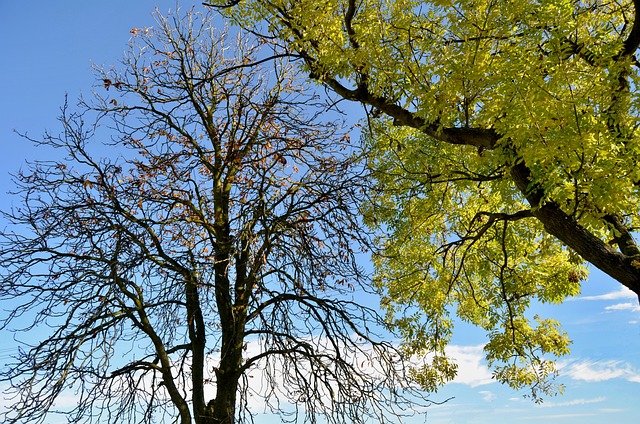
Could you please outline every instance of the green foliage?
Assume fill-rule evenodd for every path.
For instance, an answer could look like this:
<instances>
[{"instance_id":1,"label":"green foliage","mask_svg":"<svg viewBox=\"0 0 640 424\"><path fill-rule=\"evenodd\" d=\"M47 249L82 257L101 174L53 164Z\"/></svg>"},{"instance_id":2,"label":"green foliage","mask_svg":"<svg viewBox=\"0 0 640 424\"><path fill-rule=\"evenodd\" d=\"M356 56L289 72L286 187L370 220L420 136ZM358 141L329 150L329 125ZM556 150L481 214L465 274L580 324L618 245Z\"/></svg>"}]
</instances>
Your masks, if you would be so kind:
<instances>
[{"instance_id":1,"label":"green foliage","mask_svg":"<svg viewBox=\"0 0 640 424\"><path fill-rule=\"evenodd\" d=\"M374 136L366 138L375 157L371 165L375 169L379 190L372 195L367 214L368 223L385 229L380 241L384 246L383 253L375 258L376 283L386 294L385 304L402 306L398 308L389 306L391 319L409 305L423 312L411 319L405 317L394 322L401 329L410 355L437 351L441 356L453 330L451 311L459 318L486 330L489 339L486 350L489 363L507 364L516 354L523 367L506 373L502 367L496 373L497 378L514 386L528 385L541 353L568 354L569 338L548 321L531 322L524 316L533 298L543 302L560 302L567 296L579 294L581 280L586 274L578 259L552 237L544 232L541 223L529 218L523 199L502 175L504 171L491 155L475 155L470 146L430 145L427 137L411 129L393 127L383 122L376 124ZM432 362L433 369L439 369L441 358L437 355ZM445 376L453 375L443 370Z\"/></svg>"},{"instance_id":2,"label":"green foliage","mask_svg":"<svg viewBox=\"0 0 640 424\"><path fill-rule=\"evenodd\" d=\"M516 388L530 385L534 395L556 393L550 382L556 370L545 356L568 354L570 340L555 321L532 317L527 311L534 302L559 302L580 292L580 284L586 277L585 260L640 294L640 273L636 264L640 253L633 233L639 226L640 144L637 136L639 67L634 55L640 41L640 22L635 21L637 1L503 0L421 1L404 0L244 1L223 11L244 26L266 21L264 31L276 36L281 48L301 57L308 74L344 98L370 106L369 127L362 140L370 151L369 164L376 181L364 219L380 232L381 253L375 258L376 279L390 321L403 334L407 355L431 355L429 364L417 371L421 383L430 390L455 376L455 368L447 361L444 349L453 333L453 315L485 330L488 338L485 352L497 379Z\"/></svg>"}]
</instances>

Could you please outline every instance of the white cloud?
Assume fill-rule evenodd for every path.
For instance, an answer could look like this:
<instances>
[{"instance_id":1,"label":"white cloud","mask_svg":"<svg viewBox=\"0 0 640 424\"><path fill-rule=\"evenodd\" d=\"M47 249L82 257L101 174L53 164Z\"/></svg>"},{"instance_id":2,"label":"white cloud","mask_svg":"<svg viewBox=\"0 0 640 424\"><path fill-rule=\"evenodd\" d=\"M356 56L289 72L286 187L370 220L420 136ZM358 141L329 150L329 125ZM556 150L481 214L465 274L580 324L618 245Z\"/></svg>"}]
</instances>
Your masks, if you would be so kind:
<instances>
[{"instance_id":1,"label":"white cloud","mask_svg":"<svg viewBox=\"0 0 640 424\"><path fill-rule=\"evenodd\" d=\"M484 362L485 355L484 352L484 345L449 345L445 347L445 354L451 361L457 365L457 372L455 378L447 384L452 384L454 383L466 385L472 388L497 382L492 377L492 373ZM429 363L434 357L434 353L429 353L423 356L417 355L409 359L415 366L419 366L424 362Z\"/></svg>"},{"instance_id":2,"label":"white cloud","mask_svg":"<svg viewBox=\"0 0 640 424\"><path fill-rule=\"evenodd\" d=\"M483 385L494 383L491 372L487 366L483 363L484 357L483 345L468 346L454 345L446 347L446 354L455 360L458 366L457 376L452 382L467 385L473 388Z\"/></svg>"},{"instance_id":3,"label":"white cloud","mask_svg":"<svg viewBox=\"0 0 640 424\"><path fill-rule=\"evenodd\" d=\"M263 358L254 364L247 372L248 389L247 394L248 407L253 413L270 412L269 402L274 405L278 404L279 408L292 411L295 406L291 403L306 398L308 393L294 390L297 388L290 386L285 378L292 370L285 370L285 365L277 355L272 355L269 360ZM382 358L379 351L363 346L363 350L355 351L339 346L342 358L359 370L360 376L355 378L369 378L373 381L388 381L392 384L397 384L396 388L401 388L405 382L398 380L389 375L397 373L396 377L402 373L402 362L388 363ZM319 336L305 339L308 343L313 344L318 352L324 352L329 355L335 354L335 349L327 338ZM325 376L329 386L319 385L314 389L318 395L326 404L330 403L333 396L328 387L336 388L337 381ZM245 358L255 357L264 352L264 345L257 339L252 339L247 341L245 348ZM312 372L308 364L303 361L295 365L297 372ZM305 404L301 403L297 407L304 408ZM381 392L381 399L385 395ZM385 390L391 388L385 386Z\"/></svg>"},{"instance_id":4,"label":"white cloud","mask_svg":"<svg viewBox=\"0 0 640 424\"><path fill-rule=\"evenodd\" d=\"M610 300L629 299L633 299L638 300L638 295L626 287L621 285L617 291L606 293L600 295L588 296L582 296L566 299L569 300L587 300L591 301Z\"/></svg>"},{"instance_id":5,"label":"white cloud","mask_svg":"<svg viewBox=\"0 0 640 424\"><path fill-rule=\"evenodd\" d=\"M597 382L610 380L620 378L632 382L640 382L640 372L634 369L632 365L623 361L608 360L608 361L588 361L575 362L565 365L559 365L560 374L575 380L590 382Z\"/></svg>"},{"instance_id":6,"label":"white cloud","mask_svg":"<svg viewBox=\"0 0 640 424\"><path fill-rule=\"evenodd\" d=\"M489 391L481 391L479 392L482 396L482 400L486 402L490 402L496 399L497 397L493 392Z\"/></svg>"},{"instance_id":7,"label":"white cloud","mask_svg":"<svg viewBox=\"0 0 640 424\"><path fill-rule=\"evenodd\" d=\"M625 310L629 310L635 312L640 312L640 305L629 302L624 302L626 303L620 303L612 305L605 307L605 310L610 311Z\"/></svg>"}]
</instances>

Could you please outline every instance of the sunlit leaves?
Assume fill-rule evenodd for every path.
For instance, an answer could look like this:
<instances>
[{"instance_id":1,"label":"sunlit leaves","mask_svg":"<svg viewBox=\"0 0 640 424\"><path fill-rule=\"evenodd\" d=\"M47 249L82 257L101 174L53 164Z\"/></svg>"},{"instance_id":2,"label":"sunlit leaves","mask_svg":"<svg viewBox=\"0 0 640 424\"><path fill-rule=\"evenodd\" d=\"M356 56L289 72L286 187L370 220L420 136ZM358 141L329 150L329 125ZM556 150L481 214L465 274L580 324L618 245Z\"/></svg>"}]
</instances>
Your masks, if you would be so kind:
<instances>
[{"instance_id":1,"label":"sunlit leaves","mask_svg":"<svg viewBox=\"0 0 640 424\"><path fill-rule=\"evenodd\" d=\"M389 236L380 236L385 249L375 260L378 286L389 296L388 309L392 317L406 311L393 305L410 306L421 312L410 318L401 318L393 323L403 334L409 354L418 355L444 351L453 329L449 313L455 311L459 318L483 328L492 335L486 349L493 363L510 362L510 355L520 356L519 367L496 375L503 381L517 387L543 383L552 373L529 374L526 369L535 366L537 355L549 353L560 355L567 353L567 339L554 335L554 327L546 325L534 330L525 314L533 299L545 302L560 302L567 296L578 294L585 272L572 258L569 252L543 231L516 190L503 180L504 167L491 154L479 155L471 147L437 144L416 131L380 125L368 140L371 144L380 196L373 196L367 218L370 223L383 227ZM456 374L446 367L438 374L439 367L434 363L423 369L421 380L428 387L441 383ZM508 328L515 323L518 333L532 345L531 350L521 351L522 338L494 332L496 328ZM546 343L547 338L556 338L557 343ZM534 347L545 345L540 352Z\"/></svg>"}]
</instances>

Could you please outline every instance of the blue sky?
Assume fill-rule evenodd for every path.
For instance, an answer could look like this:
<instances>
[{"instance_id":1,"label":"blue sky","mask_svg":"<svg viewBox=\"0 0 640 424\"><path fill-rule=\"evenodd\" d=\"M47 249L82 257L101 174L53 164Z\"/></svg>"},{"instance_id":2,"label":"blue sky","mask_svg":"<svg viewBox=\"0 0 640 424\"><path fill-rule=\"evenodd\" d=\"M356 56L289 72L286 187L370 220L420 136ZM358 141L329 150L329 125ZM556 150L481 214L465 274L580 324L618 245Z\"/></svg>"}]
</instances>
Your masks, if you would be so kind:
<instances>
[{"instance_id":1,"label":"blue sky","mask_svg":"<svg viewBox=\"0 0 640 424\"><path fill-rule=\"evenodd\" d=\"M617 423L635 423L640 412L640 308L636 299L609 278L595 271L584 287L583 294L560 305L540 305L535 312L561 321L574 340L571 355L560 360L561 370L559 381L566 386L565 394L536 405L522 397L527 391L516 392L490 380L490 373L481 361L483 336L472 329L461 327L455 336L451 352L459 361L460 371L458 379L433 396L435 400L456 397L444 405L430 408L423 414L408 422L440 424L537 422L594 424L610 420ZM36 136L46 129L58 130L56 117L67 93L71 101L82 93L90 93L94 84L91 64L114 64L126 48L132 28L153 25L150 14L156 3L162 11L175 8L176 1L111 0L107 2L80 0L20 2L4 0L0 12L0 38L3 42L2 63L0 67L0 193L0 209L10 208L12 199L4 193L12 189L8 173L17 170L26 159L37 157L46 160L48 152L38 150L13 133L13 129ZM179 6L187 8L201 3L181 1ZM0 362L7 350L0 349Z\"/></svg>"}]
</instances>

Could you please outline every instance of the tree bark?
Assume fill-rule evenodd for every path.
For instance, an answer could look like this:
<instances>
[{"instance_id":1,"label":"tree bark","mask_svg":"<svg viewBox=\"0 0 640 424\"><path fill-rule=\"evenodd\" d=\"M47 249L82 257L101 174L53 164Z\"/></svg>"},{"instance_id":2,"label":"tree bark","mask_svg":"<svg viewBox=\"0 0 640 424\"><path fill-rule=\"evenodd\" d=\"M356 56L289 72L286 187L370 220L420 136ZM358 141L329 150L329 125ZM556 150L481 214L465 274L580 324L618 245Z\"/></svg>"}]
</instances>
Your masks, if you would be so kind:
<instances>
[{"instance_id":1,"label":"tree bark","mask_svg":"<svg viewBox=\"0 0 640 424\"><path fill-rule=\"evenodd\" d=\"M533 214L544 226L546 231L556 237L586 260L630 289L640 296L640 258L636 256L629 256L619 252L591 233L581 225L571 216L567 214L554 202L548 202L541 204L543 193L539 188L531 187L530 170L521 162L511 167L511 175L517 187L525 196L527 200L533 208Z\"/></svg>"}]
</instances>

